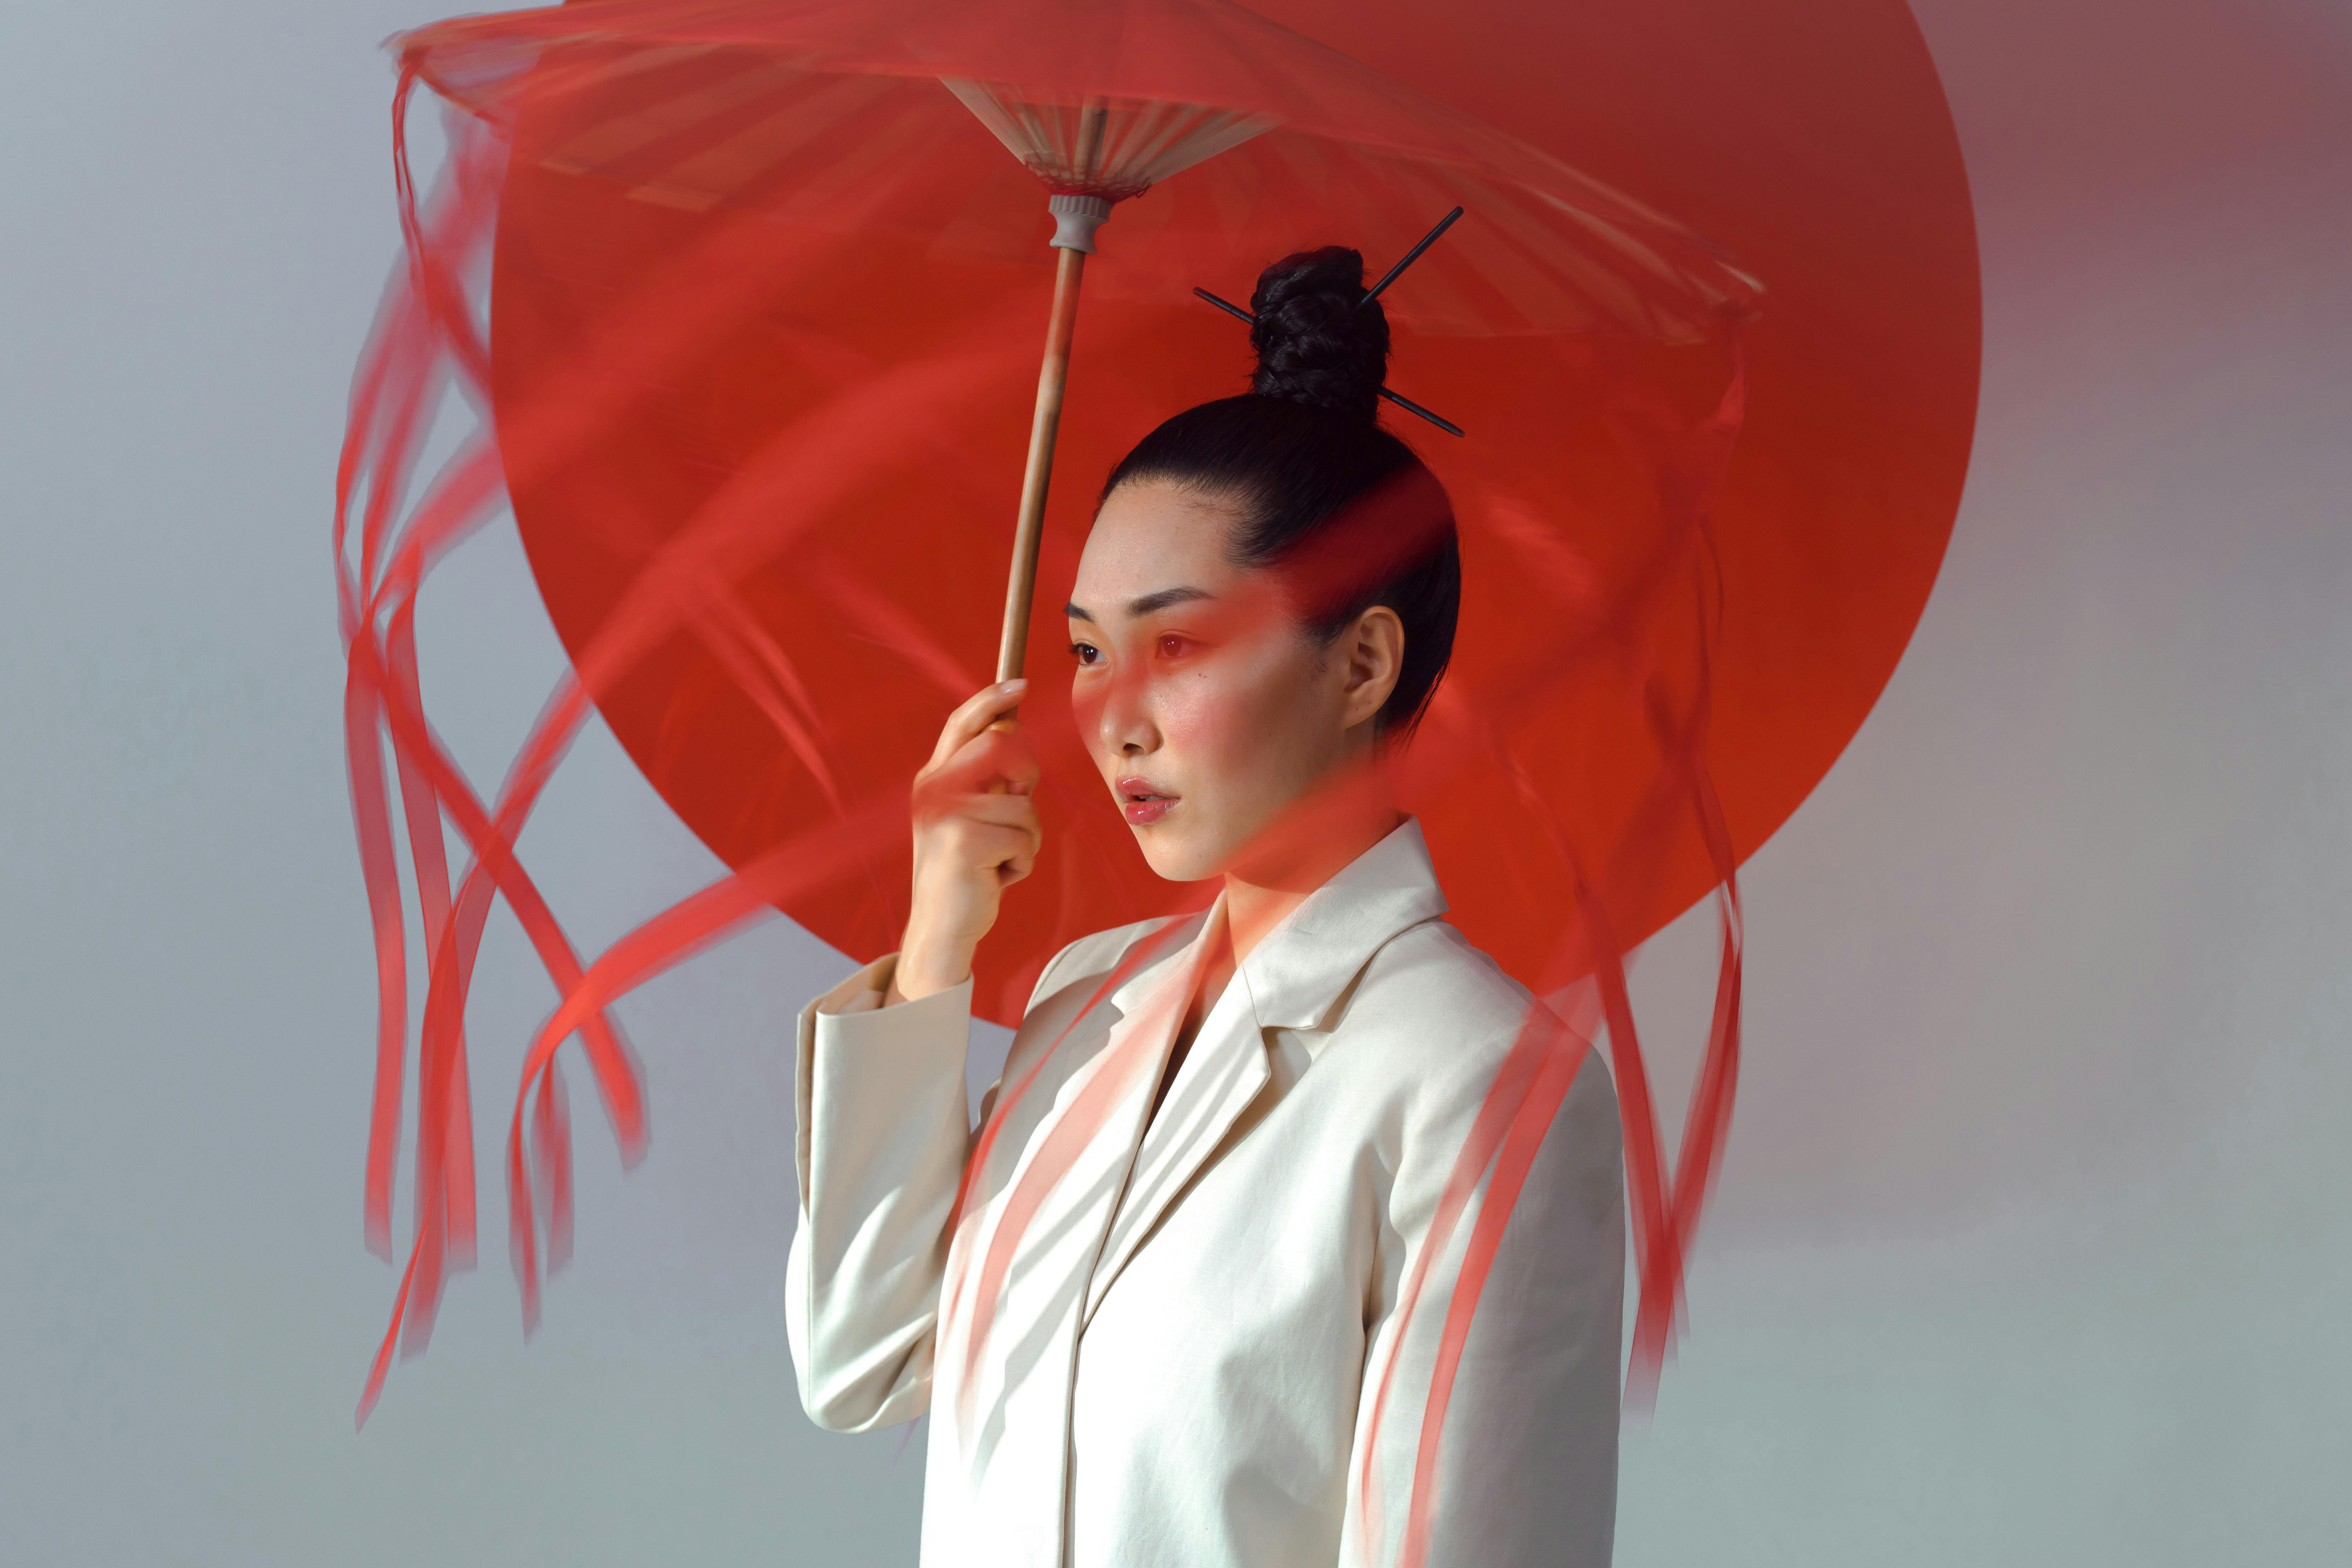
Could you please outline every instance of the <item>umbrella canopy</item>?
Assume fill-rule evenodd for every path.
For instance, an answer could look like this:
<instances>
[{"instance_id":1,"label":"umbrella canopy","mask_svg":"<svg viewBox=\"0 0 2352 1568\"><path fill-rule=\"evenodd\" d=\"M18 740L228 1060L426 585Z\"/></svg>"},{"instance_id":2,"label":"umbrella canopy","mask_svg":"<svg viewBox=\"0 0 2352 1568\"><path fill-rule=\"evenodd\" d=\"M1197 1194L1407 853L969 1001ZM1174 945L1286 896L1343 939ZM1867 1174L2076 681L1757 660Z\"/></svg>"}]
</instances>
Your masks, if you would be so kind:
<instances>
[{"instance_id":1,"label":"umbrella canopy","mask_svg":"<svg viewBox=\"0 0 2352 1568\"><path fill-rule=\"evenodd\" d=\"M983 5L933 0L868 4L593 0L542 11L455 19L399 39L404 67L476 112L530 123L521 167L600 180L634 201L699 212L722 204L790 224L1030 264L1039 256L1034 184L1127 199L1208 158L1214 167L1118 216L1119 274L1097 284L1134 300L1165 300L1174 280L1255 275L1269 234L1339 233L1368 255L1398 255L1451 205L1465 205L1478 219L1421 267L1412 297L1391 301L1391 318L1423 331L1478 334L1618 327L1648 338L1695 341L1753 303L1756 283L1676 223L1538 150L1229 0L1006 0ZM1108 131L1081 165L1082 115L1107 113ZM992 157L983 130L1015 154Z\"/></svg>"}]
</instances>

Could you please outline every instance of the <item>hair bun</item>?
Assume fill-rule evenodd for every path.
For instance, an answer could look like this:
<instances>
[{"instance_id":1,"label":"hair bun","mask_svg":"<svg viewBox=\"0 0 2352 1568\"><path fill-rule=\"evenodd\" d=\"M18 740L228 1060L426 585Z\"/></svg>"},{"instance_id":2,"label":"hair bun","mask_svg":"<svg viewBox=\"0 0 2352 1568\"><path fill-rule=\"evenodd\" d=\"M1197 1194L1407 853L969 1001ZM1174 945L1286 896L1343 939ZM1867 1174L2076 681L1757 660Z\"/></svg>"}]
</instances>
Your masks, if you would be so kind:
<instances>
[{"instance_id":1,"label":"hair bun","mask_svg":"<svg viewBox=\"0 0 2352 1568\"><path fill-rule=\"evenodd\" d=\"M1355 415L1375 422L1391 342L1384 312L1377 300L1366 302L1361 254L1350 247L1328 247L1284 258L1261 273L1250 307L1256 318L1250 336L1259 357L1252 388L1257 394Z\"/></svg>"}]
</instances>

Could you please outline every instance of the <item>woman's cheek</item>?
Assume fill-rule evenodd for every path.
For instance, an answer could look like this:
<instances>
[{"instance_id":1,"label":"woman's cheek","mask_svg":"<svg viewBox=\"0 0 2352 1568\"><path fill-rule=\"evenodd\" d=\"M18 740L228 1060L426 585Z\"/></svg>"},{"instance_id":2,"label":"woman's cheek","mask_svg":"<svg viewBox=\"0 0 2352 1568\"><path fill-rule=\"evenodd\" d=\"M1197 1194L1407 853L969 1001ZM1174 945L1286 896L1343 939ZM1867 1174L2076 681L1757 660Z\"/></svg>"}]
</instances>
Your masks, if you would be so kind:
<instances>
[{"instance_id":1,"label":"woman's cheek","mask_svg":"<svg viewBox=\"0 0 2352 1568\"><path fill-rule=\"evenodd\" d=\"M1230 776L1231 765L1244 748L1237 743L1249 733L1247 715L1237 711L1236 693L1209 672L1187 672L1168 676L1157 683L1155 715L1164 747L1192 778L1202 783Z\"/></svg>"},{"instance_id":2,"label":"woman's cheek","mask_svg":"<svg viewBox=\"0 0 2352 1568\"><path fill-rule=\"evenodd\" d=\"M1099 760L1105 753L1106 743L1101 730L1106 697L1101 681L1074 675L1071 695L1071 709L1076 731L1089 752Z\"/></svg>"},{"instance_id":3,"label":"woman's cheek","mask_svg":"<svg viewBox=\"0 0 2352 1568\"><path fill-rule=\"evenodd\" d=\"M1297 743L1296 715L1285 700L1284 668L1267 667L1270 660L1235 660L1172 682L1160 719L1166 742L1209 812L1197 814L1215 820L1199 824L1221 839L1236 833L1249 834L1286 798L1292 751Z\"/></svg>"}]
</instances>

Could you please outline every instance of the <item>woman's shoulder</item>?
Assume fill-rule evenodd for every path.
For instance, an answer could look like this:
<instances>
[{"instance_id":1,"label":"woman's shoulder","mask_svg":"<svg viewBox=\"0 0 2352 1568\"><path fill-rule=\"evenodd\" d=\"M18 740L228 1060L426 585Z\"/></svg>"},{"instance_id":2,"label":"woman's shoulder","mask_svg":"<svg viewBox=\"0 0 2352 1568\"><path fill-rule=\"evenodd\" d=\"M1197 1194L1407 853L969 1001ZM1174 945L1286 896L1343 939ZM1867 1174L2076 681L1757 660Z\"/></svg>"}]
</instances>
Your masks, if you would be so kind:
<instances>
[{"instance_id":1,"label":"woman's shoulder","mask_svg":"<svg viewBox=\"0 0 2352 1568\"><path fill-rule=\"evenodd\" d=\"M1566 1026L1548 1005L1446 921L1432 918L1401 931L1371 956L1338 1013L1327 1050L1352 1059L1351 1074L1387 1083L1403 1097L1432 1110L1460 1099L1482 1100L1505 1059L1533 1027L1564 1041ZM1579 1089L1580 1095L1609 1095L1606 1074L1597 1062Z\"/></svg>"},{"instance_id":2,"label":"woman's shoulder","mask_svg":"<svg viewBox=\"0 0 2352 1568\"><path fill-rule=\"evenodd\" d=\"M1416 1035L1439 1023L1459 1042L1500 1040L1503 1050L1538 1004L1533 994L1446 920L1432 917L1398 932L1371 955L1347 1002L1339 1026L1376 1020Z\"/></svg>"}]
</instances>

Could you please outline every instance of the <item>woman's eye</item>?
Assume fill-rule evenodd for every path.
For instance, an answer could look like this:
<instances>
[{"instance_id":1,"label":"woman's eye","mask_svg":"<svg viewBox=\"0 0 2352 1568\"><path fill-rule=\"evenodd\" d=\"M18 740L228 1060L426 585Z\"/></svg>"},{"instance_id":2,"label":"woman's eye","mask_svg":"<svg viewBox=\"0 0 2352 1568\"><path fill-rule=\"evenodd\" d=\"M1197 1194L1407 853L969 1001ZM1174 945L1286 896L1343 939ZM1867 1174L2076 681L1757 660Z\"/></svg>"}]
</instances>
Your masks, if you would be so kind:
<instances>
[{"instance_id":1,"label":"woman's eye","mask_svg":"<svg viewBox=\"0 0 2352 1568\"><path fill-rule=\"evenodd\" d=\"M1071 652L1076 663L1083 666L1095 664L1100 659L1099 650L1091 645L1081 642L1076 642L1071 645Z\"/></svg>"},{"instance_id":2,"label":"woman's eye","mask_svg":"<svg viewBox=\"0 0 2352 1568\"><path fill-rule=\"evenodd\" d=\"M1176 658L1190 651L1192 645L1188 639L1172 634L1162 636L1157 642L1158 650L1162 658Z\"/></svg>"}]
</instances>

